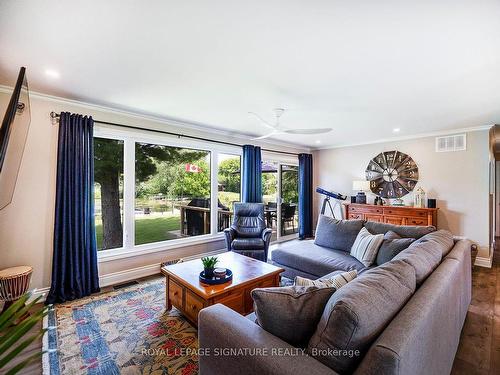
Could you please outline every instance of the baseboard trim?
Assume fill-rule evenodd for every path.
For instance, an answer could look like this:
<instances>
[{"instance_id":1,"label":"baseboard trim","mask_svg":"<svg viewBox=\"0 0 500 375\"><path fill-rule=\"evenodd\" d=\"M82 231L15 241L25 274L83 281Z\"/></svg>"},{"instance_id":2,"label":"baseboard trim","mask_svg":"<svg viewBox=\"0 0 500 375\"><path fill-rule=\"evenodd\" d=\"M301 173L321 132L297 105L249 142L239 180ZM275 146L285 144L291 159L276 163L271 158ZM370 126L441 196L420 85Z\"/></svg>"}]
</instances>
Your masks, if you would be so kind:
<instances>
[{"instance_id":1,"label":"baseboard trim","mask_svg":"<svg viewBox=\"0 0 500 375\"><path fill-rule=\"evenodd\" d=\"M119 284L144 277L151 276L156 274L160 274L161 263L156 263L148 265L134 268L116 272L103 275L99 277L99 282L101 287L109 286ZM205 256L211 256L219 254L228 250L225 249L219 249L214 251L198 254L187 257L180 258L185 261L196 259Z\"/></svg>"},{"instance_id":2,"label":"baseboard trim","mask_svg":"<svg viewBox=\"0 0 500 375\"><path fill-rule=\"evenodd\" d=\"M161 262L134 268L111 273L99 276L99 282L101 287L110 286L153 275L160 274ZM206 256L213 256L228 251L225 249L218 249L216 250L179 258L185 261L194 260ZM50 287L45 287L32 290L32 299L42 295L47 295L50 290Z\"/></svg>"},{"instance_id":3,"label":"baseboard trim","mask_svg":"<svg viewBox=\"0 0 500 375\"><path fill-rule=\"evenodd\" d=\"M40 296L42 296L46 297L49 291L50 291L50 287L45 287L43 288L33 289L32 292L31 300L36 298ZM42 301L45 301L45 298L42 298Z\"/></svg>"},{"instance_id":4,"label":"baseboard trim","mask_svg":"<svg viewBox=\"0 0 500 375\"><path fill-rule=\"evenodd\" d=\"M491 268L492 266L492 256L488 257L476 257L476 259L474 265L477 266Z\"/></svg>"},{"instance_id":5,"label":"baseboard trim","mask_svg":"<svg viewBox=\"0 0 500 375\"><path fill-rule=\"evenodd\" d=\"M160 263L156 263L154 264L148 265L125 270L111 273L103 275L99 277L99 283L101 287L105 287L122 283L132 280L140 278L149 276L160 273Z\"/></svg>"}]
</instances>

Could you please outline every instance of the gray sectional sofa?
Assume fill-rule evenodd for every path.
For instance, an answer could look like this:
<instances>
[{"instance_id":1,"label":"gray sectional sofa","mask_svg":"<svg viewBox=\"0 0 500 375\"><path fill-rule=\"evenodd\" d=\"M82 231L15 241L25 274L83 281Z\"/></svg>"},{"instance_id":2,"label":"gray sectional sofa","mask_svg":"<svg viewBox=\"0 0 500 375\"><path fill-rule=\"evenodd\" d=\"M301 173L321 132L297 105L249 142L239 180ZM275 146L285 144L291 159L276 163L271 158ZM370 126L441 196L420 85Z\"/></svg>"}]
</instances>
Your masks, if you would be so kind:
<instances>
[{"instance_id":1,"label":"gray sectional sofa","mask_svg":"<svg viewBox=\"0 0 500 375\"><path fill-rule=\"evenodd\" d=\"M199 315L199 337L200 347L206 355L200 355L200 374L207 375L234 372L241 374L365 374L438 375L450 373L471 296L471 242L467 240L455 241L448 231L436 231L434 227L406 227L354 220L341 222L323 217L318 224L315 240L293 241L282 244L271 254L273 262L286 269L285 276L292 278L298 275L310 278L324 278L328 273L357 269L359 276L335 292L326 305L314 335L306 348L296 348L261 328L252 317L244 317L222 305L215 305L202 310ZM390 260L367 267L349 255L348 250L354 241L353 234L364 226L372 235L392 231L404 238L415 238L414 242ZM355 357L350 354L359 349Z\"/></svg>"}]
</instances>

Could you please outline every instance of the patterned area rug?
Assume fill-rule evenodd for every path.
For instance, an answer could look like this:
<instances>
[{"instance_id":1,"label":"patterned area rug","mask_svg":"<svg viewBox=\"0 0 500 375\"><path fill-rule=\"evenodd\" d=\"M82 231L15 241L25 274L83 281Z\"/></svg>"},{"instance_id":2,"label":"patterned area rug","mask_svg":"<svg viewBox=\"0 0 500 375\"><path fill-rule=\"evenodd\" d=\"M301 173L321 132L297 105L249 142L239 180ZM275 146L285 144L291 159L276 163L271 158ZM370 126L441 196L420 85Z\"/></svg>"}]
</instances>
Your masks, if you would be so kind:
<instances>
[{"instance_id":1,"label":"patterned area rug","mask_svg":"<svg viewBox=\"0 0 500 375\"><path fill-rule=\"evenodd\" d=\"M189 375L198 373L197 346L197 331L175 309L165 313L165 288L163 280L159 279L115 291L101 294L69 303L57 305L48 316L47 325L56 329L50 329L44 344L44 349L49 350L44 359L44 375L75 374L149 374L153 375L166 374L176 374Z\"/></svg>"}]
</instances>

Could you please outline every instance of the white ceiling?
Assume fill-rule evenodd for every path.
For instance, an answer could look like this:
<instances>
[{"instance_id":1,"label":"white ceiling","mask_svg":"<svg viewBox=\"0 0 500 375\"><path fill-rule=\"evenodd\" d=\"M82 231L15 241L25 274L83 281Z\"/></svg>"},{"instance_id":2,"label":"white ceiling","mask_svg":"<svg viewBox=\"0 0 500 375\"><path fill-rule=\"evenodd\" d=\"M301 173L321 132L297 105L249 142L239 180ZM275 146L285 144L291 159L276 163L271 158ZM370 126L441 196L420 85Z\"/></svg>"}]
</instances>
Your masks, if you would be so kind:
<instances>
[{"instance_id":1,"label":"white ceiling","mask_svg":"<svg viewBox=\"0 0 500 375\"><path fill-rule=\"evenodd\" d=\"M254 111L271 120L273 108L280 106L288 109L282 118L282 124L289 127L333 127L333 131L325 135L280 135L275 139L316 147L368 142L380 139L500 123L500 0L360 1L331 0L287 1L137 1L125 0L89 1L51 1L1 0L0 8L0 84L12 85L20 65L27 66L31 90L73 99L221 128L252 135L264 135L268 130L246 112ZM47 69L56 71L61 77L56 78L46 75ZM393 134L393 128L401 128L399 134Z\"/></svg>"}]
</instances>

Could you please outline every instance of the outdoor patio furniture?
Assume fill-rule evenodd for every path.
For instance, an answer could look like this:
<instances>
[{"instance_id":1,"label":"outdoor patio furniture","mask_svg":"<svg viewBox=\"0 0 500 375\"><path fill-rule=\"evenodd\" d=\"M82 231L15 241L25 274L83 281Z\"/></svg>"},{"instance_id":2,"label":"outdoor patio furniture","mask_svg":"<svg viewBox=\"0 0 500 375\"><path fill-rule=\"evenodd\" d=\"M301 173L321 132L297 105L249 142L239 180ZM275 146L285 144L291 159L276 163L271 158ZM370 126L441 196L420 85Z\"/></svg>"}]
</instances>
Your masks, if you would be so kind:
<instances>
[{"instance_id":1,"label":"outdoor patio furniture","mask_svg":"<svg viewBox=\"0 0 500 375\"><path fill-rule=\"evenodd\" d=\"M181 235L193 236L210 233L210 198L194 198L186 205L180 206L181 220ZM218 204L218 230L219 232L228 227L232 213L229 208L222 204L219 199Z\"/></svg>"},{"instance_id":2,"label":"outdoor patio furniture","mask_svg":"<svg viewBox=\"0 0 500 375\"><path fill-rule=\"evenodd\" d=\"M295 219L296 205L294 204L283 203L282 205L281 222L281 226L283 234L285 234L286 228L285 229L285 224L292 224L293 233L295 233Z\"/></svg>"}]
</instances>

